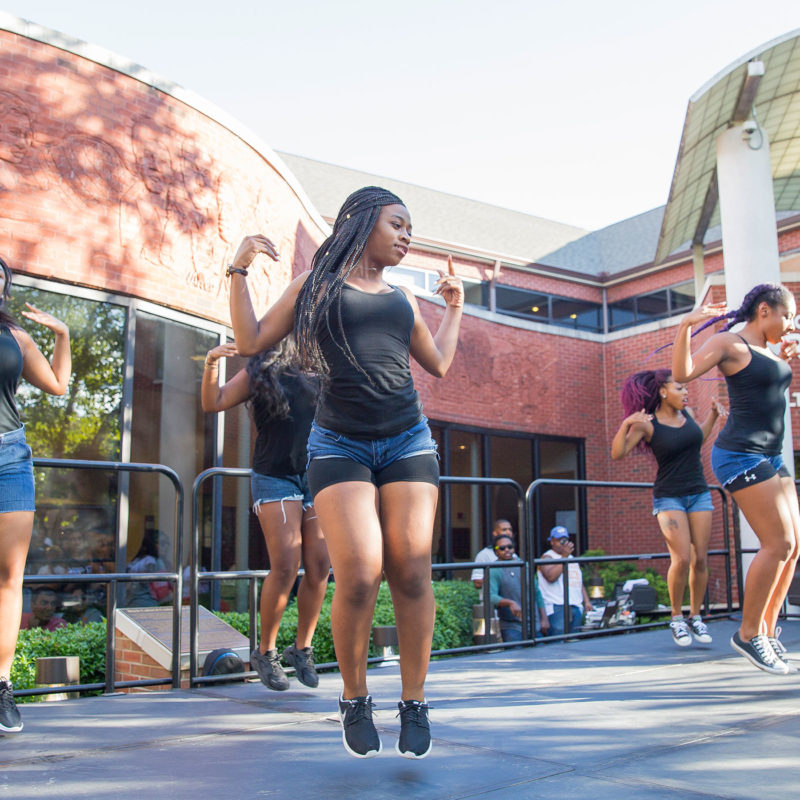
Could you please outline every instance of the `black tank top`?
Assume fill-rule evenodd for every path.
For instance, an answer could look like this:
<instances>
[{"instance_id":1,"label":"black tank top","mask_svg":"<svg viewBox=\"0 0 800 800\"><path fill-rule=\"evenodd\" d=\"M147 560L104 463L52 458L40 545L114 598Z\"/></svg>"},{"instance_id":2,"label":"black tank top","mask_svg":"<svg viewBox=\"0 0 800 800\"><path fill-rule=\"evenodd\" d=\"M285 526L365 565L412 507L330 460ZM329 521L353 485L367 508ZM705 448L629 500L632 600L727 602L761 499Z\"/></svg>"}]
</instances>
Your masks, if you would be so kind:
<instances>
[{"instance_id":1,"label":"black tank top","mask_svg":"<svg viewBox=\"0 0 800 800\"><path fill-rule=\"evenodd\" d=\"M706 481L704 476L700 457L703 435L701 428L686 411L682 411L685 421L681 427L674 427L661 424L654 415L652 420L653 432L650 442L650 446L658 465L658 472L654 483L653 496L657 498L681 496L700 493L706 490Z\"/></svg>"},{"instance_id":2,"label":"black tank top","mask_svg":"<svg viewBox=\"0 0 800 800\"><path fill-rule=\"evenodd\" d=\"M14 398L22 371L23 365L23 357L19 345L7 325L1 325L0 330L0 433L6 433L20 428L22 424Z\"/></svg>"},{"instance_id":3,"label":"black tank top","mask_svg":"<svg viewBox=\"0 0 800 800\"><path fill-rule=\"evenodd\" d=\"M255 395L252 401L253 417L257 432L252 467L255 472L274 477L303 474L306 470L307 454L306 446L316 407L316 396L313 382L294 373L286 372L280 376L279 381L289 403L290 413L288 418L277 418L268 414L263 400Z\"/></svg>"},{"instance_id":4,"label":"black tank top","mask_svg":"<svg viewBox=\"0 0 800 800\"><path fill-rule=\"evenodd\" d=\"M781 453L784 432L785 392L792 380L792 369L786 361L768 356L754 349L740 336L747 346L751 356L750 362L740 371L725 378L729 396L730 410L728 419L715 444L720 448L731 451L775 456Z\"/></svg>"},{"instance_id":5,"label":"black tank top","mask_svg":"<svg viewBox=\"0 0 800 800\"><path fill-rule=\"evenodd\" d=\"M353 438L374 439L395 436L416 424L421 419L421 405L412 380L409 361L409 350L414 321L413 311L403 292L395 286L390 292L371 294L345 284L341 296L341 324L336 306L329 313L329 326L324 326L319 336L319 344L330 371L317 409L316 422L321 426ZM361 369L353 365L344 351L345 339L342 334L342 327L346 333L346 342Z\"/></svg>"}]
</instances>

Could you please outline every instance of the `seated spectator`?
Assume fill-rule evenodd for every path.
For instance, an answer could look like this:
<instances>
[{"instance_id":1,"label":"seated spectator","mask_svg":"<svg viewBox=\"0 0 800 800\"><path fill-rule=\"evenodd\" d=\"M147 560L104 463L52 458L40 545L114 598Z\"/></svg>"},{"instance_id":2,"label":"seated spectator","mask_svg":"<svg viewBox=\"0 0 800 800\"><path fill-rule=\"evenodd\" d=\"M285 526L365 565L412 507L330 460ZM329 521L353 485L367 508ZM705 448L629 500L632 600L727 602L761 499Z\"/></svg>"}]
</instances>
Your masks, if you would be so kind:
<instances>
[{"instance_id":1,"label":"seated spectator","mask_svg":"<svg viewBox=\"0 0 800 800\"><path fill-rule=\"evenodd\" d=\"M513 537L513 529L511 523L505 519L499 519L494 522L492 532L492 542L479 551L476 555L474 561L480 563L489 563L498 559L494 549L494 545L498 537L501 535ZM484 574L484 570L480 568L474 568L471 575L471 579L476 588L482 589Z\"/></svg>"},{"instance_id":2,"label":"seated spectator","mask_svg":"<svg viewBox=\"0 0 800 800\"><path fill-rule=\"evenodd\" d=\"M83 587L78 586L66 592L62 597L62 613L65 620L69 623L75 623L86 624L92 622L103 621L104 617L97 608L88 605L87 596Z\"/></svg>"},{"instance_id":3,"label":"seated spectator","mask_svg":"<svg viewBox=\"0 0 800 800\"><path fill-rule=\"evenodd\" d=\"M496 607L501 635L504 642L522 640L521 576L522 564L515 552L513 540L510 536L500 534L495 541L494 549L497 561L519 561L519 568L513 567L490 570L490 595L492 604ZM541 629L545 636L551 624L545 612L545 604L534 576L534 588Z\"/></svg>"},{"instance_id":4,"label":"seated spectator","mask_svg":"<svg viewBox=\"0 0 800 800\"><path fill-rule=\"evenodd\" d=\"M31 602L31 611L22 614L20 629L27 629L41 628L52 631L67 625L67 621L57 614L58 600L56 592L48 587L42 587L34 590Z\"/></svg>"},{"instance_id":5,"label":"seated spectator","mask_svg":"<svg viewBox=\"0 0 800 800\"><path fill-rule=\"evenodd\" d=\"M543 579L539 584L545 603L550 626L550 635L564 635L564 585L563 580L564 564L543 565L539 565L539 571ZM577 563L568 565L568 571L569 633L577 632L583 623L583 612L592 610L591 602L583 583L581 567ZM543 554L542 558L552 559L573 558L574 544L570 539L568 530L562 526L556 526L550 531L549 542L551 548Z\"/></svg>"},{"instance_id":6,"label":"seated spectator","mask_svg":"<svg viewBox=\"0 0 800 800\"><path fill-rule=\"evenodd\" d=\"M169 582L160 581L138 581L127 584L126 603L128 607L154 607L169 599L171 595ZM139 573L167 572L166 566L158 554L158 531L152 530L146 530L141 545L134 559L128 564L127 572Z\"/></svg>"}]
</instances>

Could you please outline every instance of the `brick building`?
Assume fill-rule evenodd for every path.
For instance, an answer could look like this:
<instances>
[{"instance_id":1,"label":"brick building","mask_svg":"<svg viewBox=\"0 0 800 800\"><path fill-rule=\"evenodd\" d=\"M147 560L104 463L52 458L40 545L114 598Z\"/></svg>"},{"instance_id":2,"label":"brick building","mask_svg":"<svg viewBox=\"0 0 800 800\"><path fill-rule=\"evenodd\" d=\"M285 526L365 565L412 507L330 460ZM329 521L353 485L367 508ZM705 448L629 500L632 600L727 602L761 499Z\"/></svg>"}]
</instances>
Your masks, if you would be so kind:
<instances>
[{"instance_id":1,"label":"brick building","mask_svg":"<svg viewBox=\"0 0 800 800\"><path fill-rule=\"evenodd\" d=\"M402 196L412 215L416 235L407 259L387 277L414 287L429 325L436 328L443 306L429 291L450 254L465 283L468 301L456 360L446 378L437 380L417 369L414 377L438 440L445 475L512 478L525 488L536 478L651 481L655 464L645 455L612 464L607 454L622 413L617 396L624 377L637 369L669 365L670 352L652 353L672 339L678 319L697 302L725 298L719 226L705 233L703 274L699 278L689 247L681 246L655 264L665 208L658 208L594 232L392 180L273 151L249 130L203 99L104 50L7 16L0 18L0 252L15 271L15 309L27 299L68 320L73 334L76 376L64 401L20 393L20 399L35 455L167 464L190 487L195 476L209 466L249 466L251 436L247 411L240 407L215 418L200 412L199 385L205 352L229 336L225 269L242 235L263 229L279 245L281 261L251 278L256 308L267 308L293 276L305 269L346 194L362 185L378 183ZM174 499L167 481L152 476L45 470L38 477L39 508L32 559L46 560L45 546L65 525L118 533L117 566L124 571L148 533L159 534L164 558L175 540ZM552 524L566 524L582 549L601 546L611 553L660 551L664 548L645 491L548 487L534 503L535 550ZM248 488L242 480L226 479L201 488L200 520L205 567L262 566L263 546L249 516ZM509 488L457 486L443 489L433 549L438 561L471 560L496 516L516 517L516 496ZM777 216L782 279L796 290L800 281L800 214L788 209ZM690 389L691 404L702 418L725 384L699 380ZM719 519L711 547L722 544ZM800 423L793 409L796 450ZM183 525L185 559L189 519Z\"/></svg>"}]
</instances>

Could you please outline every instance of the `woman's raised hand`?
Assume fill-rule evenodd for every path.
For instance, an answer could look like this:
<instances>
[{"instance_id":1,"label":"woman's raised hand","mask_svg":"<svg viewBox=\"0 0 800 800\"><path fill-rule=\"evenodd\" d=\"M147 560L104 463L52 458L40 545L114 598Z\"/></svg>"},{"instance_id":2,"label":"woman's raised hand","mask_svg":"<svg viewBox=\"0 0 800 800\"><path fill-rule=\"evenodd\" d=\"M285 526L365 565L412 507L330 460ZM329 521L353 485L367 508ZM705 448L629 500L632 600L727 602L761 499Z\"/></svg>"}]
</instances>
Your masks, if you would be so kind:
<instances>
[{"instance_id":1,"label":"woman's raised hand","mask_svg":"<svg viewBox=\"0 0 800 800\"><path fill-rule=\"evenodd\" d=\"M463 307L464 297L463 285L461 280L455 273L453 265L452 256L448 256L448 273L446 276L442 271L438 271L440 276L436 283L436 287L433 293L441 295L447 305L453 308L459 308Z\"/></svg>"},{"instance_id":2,"label":"woman's raised hand","mask_svg":"<svg viewBox=\"0 0 800 800\"><path fill-rule=\"evenodd\" d=\"M643 409L633 413L625 419L625 423L629 426L639 423L640 424L646 424L651 422L653 418L653 414L649 414Z\"/></svg>"},{"instance_id":3,"label":"woman's raised hand","mask_svg":"<svg viewBox=\"0 0 800 800\"><path fill-rule=\"evenodd\" d=\"M728 409L717 400L712 400L712 411L716 412L717 416L723 419L727 418L729 414Z\"/></svg>"},{"instance_id":4,"label":"woman's raised hand","mask_svg":"<svg viewBox=\"0 0 800 800\"><path fill-rule=\"evenodd\" d=\"M719 302L705 305L688 313L682 321L687 324L692 325L704 322L712 318L721 316L727 313L728 309L726 302Z\"/></svg>"},{"instance_id":5,"label":"woman's raised hand","mask_svg":"<svg viewBox=\"0 0 800 800\"><path fill-rule=\"evenodd\" d=\"M265 236L260 234L244 237L237 250L233 260L231 266L239 268L248 268L251 264L256 256L261 253L265 254L274 261L279 261L279 253L277 248L273 242Z\"/></svg>"},{"instance_id":6,"label":"woman's raised hand","mask_svg":"<svg viewBox=\"0 0 800 800\"><path fill-rule=\"evenodd\" d=\"M52 315L39 309L27 301L26 303L28 311L22 311L21 315L27 319L42 325L48 328L56 334L68 334L69 330L66 324Z\"/></svg>"},{"instance_id":7,"label":"woman's raised hand","mask_svg":"<svg viewBox=\"0 0 800 800\"><path fill-rule=\"evenodd\" d=\"M214 363L221 358L226 358L239 355L238 349L236 347L235 343L227 343L216 346L207 352L206 362Z\"/></svg>"},{"instance_id":8,"label":"woman's raised hand","mask_svg":"<svg viewBox=\"0 0 800 800\"><path fill-rule=\"evenodd\" d=\"M783 359L787 361L794 357L797 357L798 353L798 342L795 338L785 337L781 340L780 347L780 351L779 356Z\"/></svg>"}]
</instances>

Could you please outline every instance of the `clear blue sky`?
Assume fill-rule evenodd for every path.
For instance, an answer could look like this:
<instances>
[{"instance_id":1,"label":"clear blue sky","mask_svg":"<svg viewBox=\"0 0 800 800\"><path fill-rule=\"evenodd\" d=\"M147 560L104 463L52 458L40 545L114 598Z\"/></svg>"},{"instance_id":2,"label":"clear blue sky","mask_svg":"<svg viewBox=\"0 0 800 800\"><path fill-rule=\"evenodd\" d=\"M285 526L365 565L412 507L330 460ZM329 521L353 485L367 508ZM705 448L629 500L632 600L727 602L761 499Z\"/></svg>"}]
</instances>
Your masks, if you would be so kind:
<instances>
[{"instance_id":1,"label":"clear blue sky","mask_svg":"<svg viewBox=\"0 0 800 800\"><path fill-rule=\"evenodd\" d=\"M3 10L121 54L207 98L246 124L274 148L376 173L593 229L645 211L666 201L688 99L704 83L746 51L800 26L800 5L786 0L672 0L668 3L633 0L405 0L397 4L378 0L221 2L174 0L139 0L129 3L89 0L5 0Z\"/></svg>"}]
</instances>

